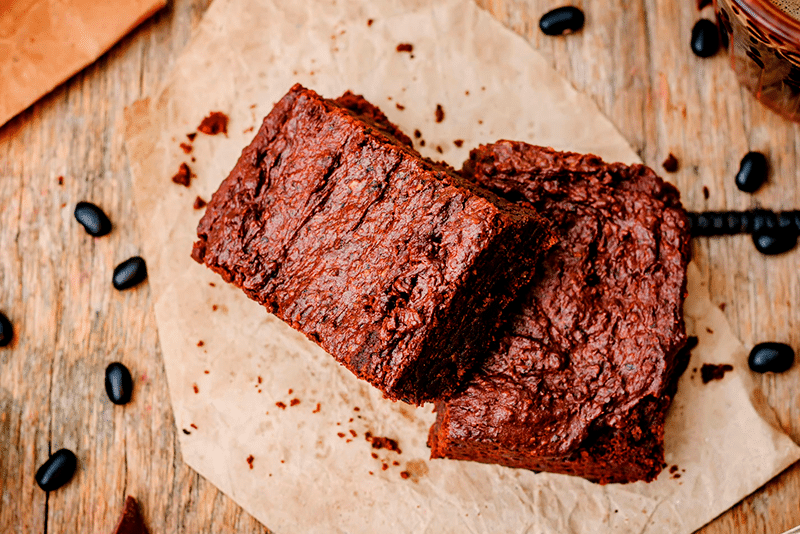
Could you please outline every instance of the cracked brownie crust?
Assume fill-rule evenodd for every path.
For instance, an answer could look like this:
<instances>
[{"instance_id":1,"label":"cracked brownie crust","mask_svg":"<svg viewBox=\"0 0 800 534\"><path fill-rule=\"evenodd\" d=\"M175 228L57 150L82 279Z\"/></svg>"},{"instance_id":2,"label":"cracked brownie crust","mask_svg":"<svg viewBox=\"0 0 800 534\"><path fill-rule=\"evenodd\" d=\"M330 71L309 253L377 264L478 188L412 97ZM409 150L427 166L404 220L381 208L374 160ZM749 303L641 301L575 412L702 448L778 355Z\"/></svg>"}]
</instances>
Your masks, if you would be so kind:
<instances>
[{"instance_id":1,"label":"cracked brownie crust","mask_svg":"<svg viewBox=\"0 0 800 534\"><path fill-rule=\"evenodd\" d=\"M325 349L352 372L381 389L388 397L418 404L448 394L487 347L511 299L531 277L537 260L550 241L547 226L530 210L500 198L456 174L450 167L423 159L411 148L411 140L362 97L348 93L336 100L327 100L297 84L272 110L234 168L212 198L198 228L192 256Z\"/></svg>"},{"instance_id":2,"label":"cracked brownie crust","mask_svg":"<svg viewBox=\"0 0 800 534\"><path fill-rule=\"evenodd\" d=\"M560 239L542 262L542 274L515 307L499 346L462 389L447 402L437 402L437 420L429 436L432 456L471 460L577 475L602 483L654 479L663 466L663 427L665 413L686 358L677 354L686 341L682 307L686 292L686 269L690 254L688 221L675 188L661 180L651 169L640 165L607 164L595 156L559 152L522 143L503 141L473 150L462 172L482 185L521 204L529 203L552 222Z\"/></svg>"}]
</instances>

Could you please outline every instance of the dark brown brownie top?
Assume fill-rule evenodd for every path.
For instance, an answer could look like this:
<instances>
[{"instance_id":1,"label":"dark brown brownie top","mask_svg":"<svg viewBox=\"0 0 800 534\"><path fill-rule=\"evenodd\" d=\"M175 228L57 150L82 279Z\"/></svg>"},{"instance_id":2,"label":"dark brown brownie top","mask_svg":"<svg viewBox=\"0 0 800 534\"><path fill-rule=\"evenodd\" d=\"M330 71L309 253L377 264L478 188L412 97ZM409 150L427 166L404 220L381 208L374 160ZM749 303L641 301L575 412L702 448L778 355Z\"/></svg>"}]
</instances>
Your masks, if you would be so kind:
<instances>
[{"instance_id":1,"label":"dark brown brownie top","mask_svg":"<svg viewBox=\"0 0 800 534\"><path fill-rule=\"evenodd\" d=\"M459 346L455 339L467 339L475 309L502 297L487 293L492 270L512 262L529 265L529 277L537 254L506 244L517 239L540 243L546 233L535 213L500 198L458 175L449 167L422 159L412 148L410 140L362 97L348 93L334 102L296 84L272 110L230 174L214 194L199 225L193 256L324 348L358 376L368 380L392 397L419 402L432 392L397 392L417 366L419 389L424 389L423 380L452 382L466 370L458 367L456 377L448 369L423 367L431 376L419 372L418 359L444 360L463 350L478 351L476 346ZM466 310L451 309L456 298L470 303ZM472 281L475 298L462 295ZM517 255L497 254L507 249ZM446 313L458 314L452 322Z\"/></svg>"},{"instance_id":2,"label":"dark brown brownie top","mask_svg":"<svg viewBox=\"0 0 800 534\"><path fill-rule=\"evenodd\" d=\"M493 191L522 203L529 202L553 223L560 240L543 261L541 277L518 304L499 349L493 353L462 392L447 402L441 427L451 440L492 442L504 448L524 450L532 456L561 456L576 449L594 427L605 426L624 429L626 413L648 396L659 397L668 385L678 351L686 342L682 310L686 289L686 268L690 257L688 220L680 204L678 191L643 165L606 164L596 156L559 152L518 142L502 141L473 150L462 172Z\"/></svg>"}]
</instances>

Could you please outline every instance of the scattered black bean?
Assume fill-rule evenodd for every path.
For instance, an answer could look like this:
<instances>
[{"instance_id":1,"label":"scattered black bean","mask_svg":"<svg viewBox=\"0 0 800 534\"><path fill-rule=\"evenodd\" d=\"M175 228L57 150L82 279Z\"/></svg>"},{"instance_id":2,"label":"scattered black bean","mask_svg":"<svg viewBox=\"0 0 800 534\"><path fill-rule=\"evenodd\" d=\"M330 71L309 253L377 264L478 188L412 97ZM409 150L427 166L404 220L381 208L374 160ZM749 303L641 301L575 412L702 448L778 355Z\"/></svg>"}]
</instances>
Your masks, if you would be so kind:
<instances>
[{"instance_id":1,"label":"scattered black bean","mask_svg":"<svg viewBox=\"0 0 800 534\"><path fill-rule=\"evenodd\" d=\"M797 233L789 229L770 229L753 234L753 241L757 250L763 254L768 255L778 255L789 251L795 247L797 243Z\"/></svg>"},{"instance_id":2,"label":"scattered black bean","mask_svg":"<svg viewBox=\"0 0 800 534\"><path fill-rule=\"evenodd\" d=\"M74 215L76 219L85 229L88 234L95 237L99 237L109 234L112 228L111 222L103 211L97 206L88 202L80 202L75 206Z\"/></svg>"},{"instance_id":3,"label":"scattered black bean","mask_svg":"<svg viewBox=\"0 0 800 534\"><path fill-rule=\"evenodd\" d=\"M555 36L575 32L579 30L583 27L585 20L584 13L578 8L569 6L554 9L541 16L539 24L541 31L547 35Z\"/></svg>"},{"instance_id":4,"label":"scattered black bean","mask_svg":"<svg viewBox=\"0 0 800 534\"><path fill-rule=\"evenodd\" d=\"M0 311L0 347L4 347L11 343L13 336L13 326L9 319Z\"/></svg>"},{"instance_id":5,"label":"scattered black bean","mask_svg":"<svg viewBox=\"0 0 800 534\"><path fill-rule=\"evenodd\" d=\"M144 281L147 277L147 271L145 262L142 258L137 256L129 259L118 265L114 270L112 281L115 288L119 290L127 289L135 286Z\"/></svg>"},{"instance_id":6,"label":"scattered black bean","mask_svg":"<svg viewBox=\"0 0 800 534\"><path fill-rule=\"evenodd\" d=\"M60 449L49 457L47 461L38 469L35 478L38 485L45 491L53 491L63 486L71 479L75 472L77 467L77 459L74 453L67 449Z\"/></svg>"},{"instance_id":7,"label":"scattered black bean","mask_svg":"<svg viewBox=\"0 0 800 534\"><path fill-rule=\"evenodd\" d=\"M736 184L739 190L749 193L753 193L759 189L766 181L768 172L768 163L766 158L762 153L756 152L748 152L741 161L740 168L736 176Z\"/></svg>"},{"instance_id":8,"label":"scattered black bean","mask_svg":"<svg viewBox=\"0 0 800 534\"><path fill-rule=\"evenodd\" d=\"M749 355L748 362L750 369L759 373L772 372L779 373L788 370L793 364L795 356L794 350L786 344L773 342L759 343L752 349Z\"/></svg>"},{"instance_id":9,"label":"scattered black bean","mask_svg":"<svg viewBox=\"0 0 800 534\"><path fill-rule=\"evenodd\" d=\"M133 383L130 371L122 363L114 362L107 367L105 373L105 389L111 402L118 405L123 405L129 402L132 395Z\"/></svg>"},{"instance_id":10,"label":"scattered black bean","mask_svg":"<svg viewBox=\"0 0 800 534\"><path fill-rule=\"evenodd\" d=\"M703 58L707 58L716 54L719 49L719 35L717 27L713 21L706 19L700 19L694 26L692 30L691 41L691 48L695 55Z\"/></svg>"}]
</instances>

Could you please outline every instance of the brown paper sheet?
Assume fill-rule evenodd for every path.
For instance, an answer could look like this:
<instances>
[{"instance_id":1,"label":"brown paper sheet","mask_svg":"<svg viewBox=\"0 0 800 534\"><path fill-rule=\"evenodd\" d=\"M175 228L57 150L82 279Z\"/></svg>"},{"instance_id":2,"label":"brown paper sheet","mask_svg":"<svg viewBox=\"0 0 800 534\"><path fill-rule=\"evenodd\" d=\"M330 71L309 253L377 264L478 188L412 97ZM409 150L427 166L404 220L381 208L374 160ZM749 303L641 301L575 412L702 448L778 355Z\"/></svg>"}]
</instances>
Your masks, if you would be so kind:
<instances>
[{"instance_id":1,"label":"brown paper sheet","mask_svg":"<svg viewBox=\"0 0 800 534\"><path fill-rule=\"evenodd\" d=\"M0 126L25 109L74 74L93 62L122 37L166 4L166 0L0 0Z\"/></svg>"},{"instance_id":2,"label":"brown paper sheet","mask_svg":"<svg viewBox=\"0 0 800 534\"><path fill-rule=\"evenodd\" d=\"M188 257L200 212L191 209L196 195L209 199L271 107L296 80L332 98L349 89L364 94L407 132L419 129L426 144L421 153L460 166L471 146L504 137L599 154L609 160L638 161L635 153L593 103L556 74L530 46L469 1L371 0L284 2L277 0L216 0L160 96L137 104L128 111L128 145L160 335L175 416L185 461L275 532L570 533L691 533L800 458L800 449L770 421L768 407L755 408L745 350L732 334L723 314L712 305L695 264L689 267L689 297L685 310L689 330L701 339L690 364L728 362L736 368L721 381L702 386L699 376L686 372L668 419L666 457L681 478L665 473L652 484L598 486L577 478L464 462L430 459L425 436L434 417L430 405L419 409L390 401L343 369L327 354ZM191 168L198 175L189 190L171 183L169 178L188 157L177 147L211 109L230 114L229 136L197 136ZM366 432L397 439L402 453L373 450L364 437ZM413 56L394 50L398 43L413 43ZM435 123L436 103L444 106L445 121Z\"/></svg>"}]
</instances>

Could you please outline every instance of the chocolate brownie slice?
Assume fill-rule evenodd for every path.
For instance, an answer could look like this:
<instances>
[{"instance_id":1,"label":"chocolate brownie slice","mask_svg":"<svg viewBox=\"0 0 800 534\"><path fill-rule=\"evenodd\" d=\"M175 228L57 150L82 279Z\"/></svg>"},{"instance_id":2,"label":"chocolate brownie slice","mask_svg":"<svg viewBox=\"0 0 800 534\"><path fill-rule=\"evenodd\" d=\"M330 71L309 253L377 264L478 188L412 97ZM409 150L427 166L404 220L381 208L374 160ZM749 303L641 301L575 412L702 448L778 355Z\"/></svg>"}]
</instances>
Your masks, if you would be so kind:
<instances>
[{"instance_id":1,"label":"chocolate brownie slice","mask_svg":"<svg viewBox=\"0 0 800 534\"><path fill-rule=\"evenodd\" d=\"M433 458L448 457L580 476L603 483L654 479L663 467L663 429L665 413L687 358L678 354L686 342L682 308L686 292L686 270L690 257L689 226L676 189L643 165L606 164L596 156L560 152L516 142L503 141L473 150L462 172L480 184L523 205L529 203L552 222L560 239L541 264L542 273L515 306L499 346L462 389L448 400L436 403L437 420L428 436Z\"/></svg>"},{"instance_id":2,"label":"chocolate brownie slice","mask_svg":"<svg viewBox=\"0 0 800 534\"><path fill-rule=\"evenodd\" d=\"M340 363L393 398L419 404L449 393L490 343L508 303L530 279L540 254L550 242L548 226L531 210L502 199L456 174L450 167L425 160L411 147L411 141L376 108L359 96L348 93L336 100L328 100L296 84L266 117L257 135L213 196L199 225L192 256L332 354Z\"/></svg>"}]
</instances>

